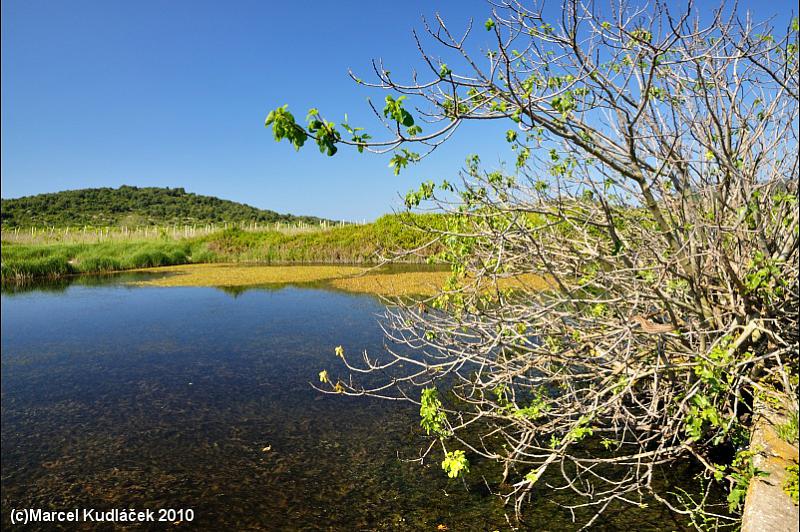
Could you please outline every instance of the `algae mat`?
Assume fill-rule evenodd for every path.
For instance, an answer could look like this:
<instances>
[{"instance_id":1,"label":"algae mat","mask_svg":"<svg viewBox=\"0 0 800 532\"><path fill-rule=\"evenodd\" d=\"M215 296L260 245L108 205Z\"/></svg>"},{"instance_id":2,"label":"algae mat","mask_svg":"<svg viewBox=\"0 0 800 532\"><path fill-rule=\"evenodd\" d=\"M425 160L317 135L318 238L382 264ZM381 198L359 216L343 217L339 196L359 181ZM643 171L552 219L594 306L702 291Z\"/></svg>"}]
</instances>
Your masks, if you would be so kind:
<instances>
[{"instance_id":1,"label":"algae mat","mask_svg":"<svg viewBox=\"0 0 800 532\"><path fill-rule=\"evenodd\" d=\"M201 264L170 266L142 269L137 271L152 273L164 273L165 275L151 279L134 282L139 285L160 286L201 286L232 287L265 284L311 283L355 275L364 272L365 268L350 266L330 265L271 266L221 263L223 264Z\"/></svg>"},{"instance_id":2,"label":"algae mat","mask_svg":"<svg viewBox=\"0 0 800 532\"><path fill-rule=\"evenodd\" d=\"M330 280L331 285L344 291L358 293L369 293L389 297L394 297L414 295L427 296L438 294L449 275L447 271L421 271L414 272L371 273L360 275Z\"/></svg>"},{"instance_id":3,"label":"algae mat","mask_svg":"<svg viewBox=\"0 0 800 532\"><path fill-rule=\"evenodd\" d=\"M420 271L414 272L370 273L331 280L328 284L345 291L359 293L370 293L388 297L396 297L413 295L424 296L431 296L439 294L450 273L445 271ZM538 291L549 289L549 285L543 278L532 274L524 274L513 277L500 279L495 286L491 281L485 281L474 287L488 293L497 288L505 290Z\"/></svg>"},{"instance_id":4,"label":"algae mat","mask_svg":"<svg viewBox=\"0 0 800 532\"><path fill-rule=\"evenodd\" d=\"M152 279L137 281L133 284L148 286L187 286L242 287L271 284L303 284L320 283L346 292L371 294L388 297L397 297L414 295L429 296L437 294L449 276L448 271L383 271L355 266L329 265L263 265L227 264L201 264L160 267L137 270L144 272L166 274ZM502 289L545 290L547 284L541 277L527 274L511 278L503 279L499 284Z\"/></svg>"},{"instance_id":5,"label":"algae mat","mask_svg":"<svg viewBox=\"0 0 800 532\"><path fill-rule=\"evenodd\" d=\"M137 271L152 273L163 273L164 275L150 279L137 281L131 284L146 286L190 286L241 287L270 284L300 284L323 283L340 290L358 293L367 293L385 296L428 295L435 294L447 278L448 273L441 271L415 271L370 273L368 268L353 266L329 265L285 265L279 266L232 264L194 264L141 269Z\"/></svg>"}]
</instances>

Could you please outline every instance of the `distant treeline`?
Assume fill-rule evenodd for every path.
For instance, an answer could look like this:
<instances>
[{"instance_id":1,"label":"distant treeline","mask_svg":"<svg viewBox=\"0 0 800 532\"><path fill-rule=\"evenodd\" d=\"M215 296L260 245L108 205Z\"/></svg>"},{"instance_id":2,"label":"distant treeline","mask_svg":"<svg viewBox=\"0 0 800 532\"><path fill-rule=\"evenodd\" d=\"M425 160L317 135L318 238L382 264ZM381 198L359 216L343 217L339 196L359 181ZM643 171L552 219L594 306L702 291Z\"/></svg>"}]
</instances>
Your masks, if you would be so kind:
<instances>
[{"instance_id":1,"label":"distant treeline","mask_svg":"<svg viewBox=\"0 0 800 532\"><path fill-rule=\"evenodd\" d=\"M271 223L281 222L290 223L318 223L323 220L317 217L282 214L219 198L186 192L183 188L137 187L124 185L118 188L97 188L73 190L2 200L0 215L3 228L22 227L139 226L148 225L238 223L244 222Z\"/></svg>"}]
</instances>

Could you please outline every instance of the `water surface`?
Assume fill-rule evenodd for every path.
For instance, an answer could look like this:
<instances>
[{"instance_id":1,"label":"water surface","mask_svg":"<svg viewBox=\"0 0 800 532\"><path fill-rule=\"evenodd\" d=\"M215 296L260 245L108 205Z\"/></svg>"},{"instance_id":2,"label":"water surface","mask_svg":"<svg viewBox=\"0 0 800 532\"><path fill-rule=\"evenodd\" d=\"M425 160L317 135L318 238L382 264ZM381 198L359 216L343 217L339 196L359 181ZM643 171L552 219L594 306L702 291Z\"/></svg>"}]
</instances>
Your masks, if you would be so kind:
<instances>
[{"instance_id":1,"label":"water surface","mask_svg":"<svg viewBox=\"0 0 800 532\"><path fill-rule=\"evenodd\" d=\"M419 431L417 409L411 405L320 394L309 385L322 368L341 375L333 349L340 344L349 352L380 352L384 342L378 319L384 308L376 298L312 288L275 287L225 293L219 289L130 287L112 280L95 285L63 283L47 290L5 291L2 296L2 524L8 525L10 508L194 508L196 521L177 526L215 530L434 530L441 524L452 530L509 530L501 500L489 493L481 476L493 472L478 465L465 481L447 479L440 467L440 452L424 463L410 462L428 442ZM656 504L645 510L626 507L609 511L596 528L608 530L680 530L685 526L663 508ZM548 492L535 493L524 527L537 530L569 530L577 528Z\"/></svg>"}]
</instances>

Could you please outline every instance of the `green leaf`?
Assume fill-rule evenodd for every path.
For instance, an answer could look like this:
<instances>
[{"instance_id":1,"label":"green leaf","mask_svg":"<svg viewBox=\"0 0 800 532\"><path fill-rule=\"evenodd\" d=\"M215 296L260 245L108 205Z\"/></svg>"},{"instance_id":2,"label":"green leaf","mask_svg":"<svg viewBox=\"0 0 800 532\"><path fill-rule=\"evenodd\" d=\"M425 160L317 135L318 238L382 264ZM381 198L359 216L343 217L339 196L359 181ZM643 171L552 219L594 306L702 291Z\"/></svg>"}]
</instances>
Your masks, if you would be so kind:
<instances>
[{"instance_id":1,"label":"green leaf","mask_svg":"<svg viewBox=\"0 0 800 532\"><path fill-rule=\"evenodd\" d=\"M272 126L273 135L276 141L280 141L284 139L289 140L296 150L303 146L308 135L304 129L296 123L294 116L288 110L288 104L273 110L269 112L265 121L265 127Z\"/></svg>"},{"instance_id":2,"label":"green leaf","mask_svg":"<svg viewBox=\"0 0 800 532\"><path fill-rule=\"evenodd\" d=\"M450 435L446 427L447 419L446 413L442 409L442 404L438 397L438 392L436 388L424 388L421 393L420 407L421 425L428 435L433 433L441 438L444 438Z\"/></svg>"},{"instance_id":3,"label":"green leaf","mask_svg":"<svg viewBox=\"0 0 800 532\"><path fill-rule=\"evenodd\" d=\"M448 478L457 478L462 474L469 473L469 463L463 450L455 450L457 451L447 452L442 463L442 468L447 474Z\"/></svg>"},{"instance_id":4,"label":"green leaf","mask_svg":"<svg viewBox=\"0 0 800 532\"><path fill-rule=\"evenodd\" d=\"M399 123L406 127L410 127L414 125L414 120L410 113L409 113L402 107L402 103L406 96L401 96L395 100L391 95L387 95L385 99L386 104L383 111L384 116L388 118L390 117Z\"/></svg>"},{"instance_id":5,"label":"green leaf","mask_svg":"<svg viewBox=\"0 0 800 532\"><path fill-rule=\"evenodd\" d=\"M394 175L399 175L401 169L406 167L410 163L414 163L419 161L420 157L418 153L412 152L406 149L401 149L393 155L388 166L393 169Z\"/></svg>"}]
</instances>

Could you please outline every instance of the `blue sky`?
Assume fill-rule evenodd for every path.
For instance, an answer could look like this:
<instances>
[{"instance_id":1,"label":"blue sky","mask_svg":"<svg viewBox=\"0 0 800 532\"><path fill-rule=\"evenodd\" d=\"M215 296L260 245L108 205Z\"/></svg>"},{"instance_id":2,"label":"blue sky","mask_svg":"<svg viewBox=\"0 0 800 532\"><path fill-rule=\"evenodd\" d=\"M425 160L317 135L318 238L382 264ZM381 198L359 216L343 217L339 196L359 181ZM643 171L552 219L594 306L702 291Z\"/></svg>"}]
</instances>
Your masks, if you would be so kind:
<instances>
[{"instance_id":1,"label":"blue sky","mask_svg":"<svg viewBox=\"0 0 800 532\"><path fill-rule=\"evenodd\" d=\"M319 107L328 119L340 121L347 112L352 124L376 127L366 105L366 96L384 97L356 86L346 74L349 67L367 79L372 58L381 58L399 78L419 62L410 29L421 29L420 16L441 12L454 28L463 29L471 15L481 24L490 12L483 0L378 2L155 1L79 0L72 1L2 0L2 196L6 198L67 189L119 185L183 187L192 192L214 195L277 211L353 220L372 219L401 205L398 195L427 179L452 178L468 153L478 153L489 168L510 156L501 133L508 125L470 125L424 162L395 177L387 166L388 158L343 150L331 159L319 153L313 144L297 154L287 143L276 144L263 122L268 110L286 103L300 120L310 106ZM792 11L793 2L761 4L751 1L743 5L769 5L768 12L756 12L759 17ZM475 31L475 47L488 42L488 33Z\"/></svg>"}]
</instances>

